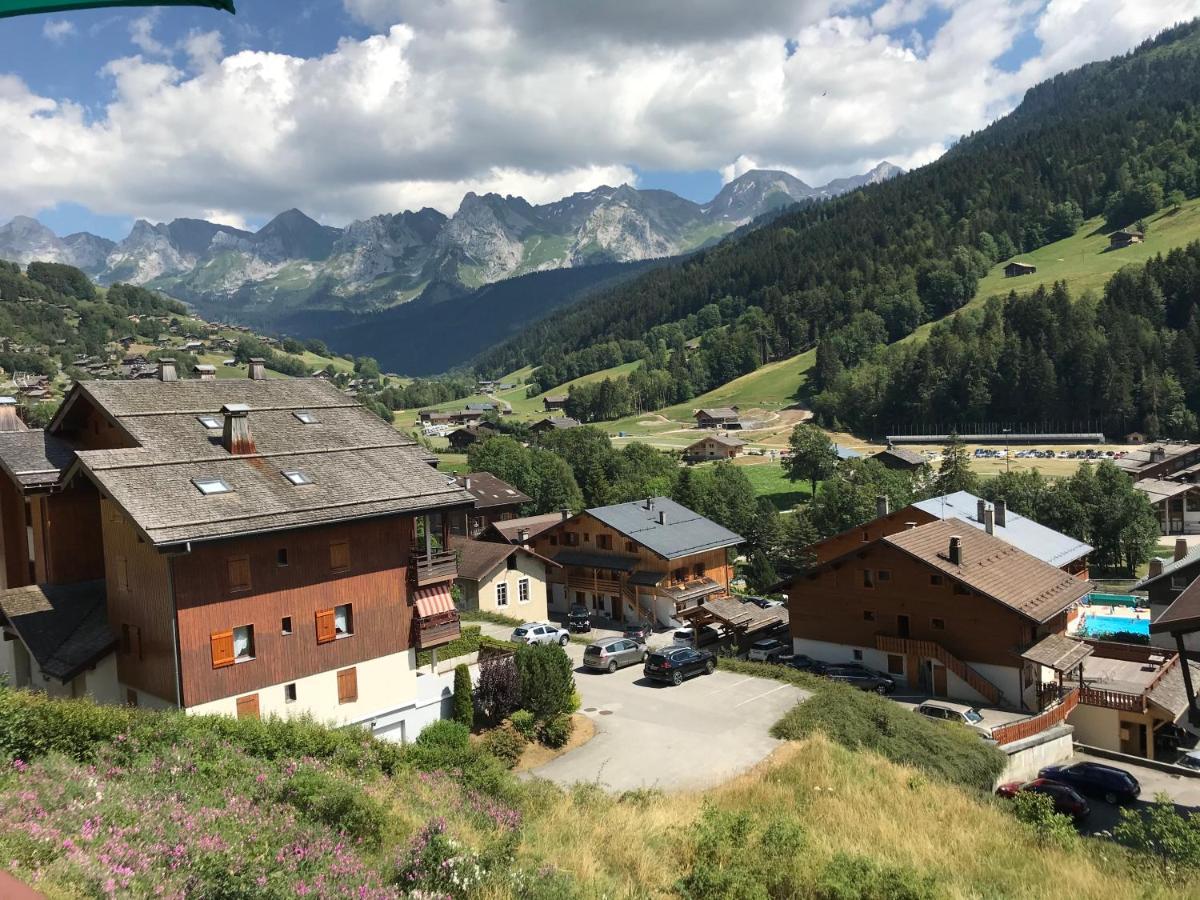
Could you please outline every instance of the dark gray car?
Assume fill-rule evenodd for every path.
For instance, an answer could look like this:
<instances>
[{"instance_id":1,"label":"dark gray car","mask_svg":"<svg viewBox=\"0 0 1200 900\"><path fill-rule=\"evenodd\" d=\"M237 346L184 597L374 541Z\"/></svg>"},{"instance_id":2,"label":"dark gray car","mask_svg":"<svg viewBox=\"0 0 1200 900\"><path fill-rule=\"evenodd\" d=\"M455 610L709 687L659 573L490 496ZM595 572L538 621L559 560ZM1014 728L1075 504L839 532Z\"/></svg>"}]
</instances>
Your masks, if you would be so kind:
<instances>
[{"instance_id":1,"label":"dark gray car","mask_svg":"<svg viewBox=\"0 0 1200 900\"><path fill-rule=\"evenodd\" d=\"M648 651L644 643L640 643L631 638L618 637L600 640L591 644L585 649L583 659L585 667L613 672L624 666L642 663L646 658Z\"/></svg>"}]
</instances>

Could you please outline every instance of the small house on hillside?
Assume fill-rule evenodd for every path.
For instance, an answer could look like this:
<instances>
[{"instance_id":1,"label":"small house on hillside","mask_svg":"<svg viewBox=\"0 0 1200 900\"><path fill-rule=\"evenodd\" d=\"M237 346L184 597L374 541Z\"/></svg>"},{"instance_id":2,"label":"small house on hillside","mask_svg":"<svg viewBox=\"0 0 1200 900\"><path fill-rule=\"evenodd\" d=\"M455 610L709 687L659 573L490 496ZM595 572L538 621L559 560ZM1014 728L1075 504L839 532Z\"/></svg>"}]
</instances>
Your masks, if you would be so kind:
<instances>
[{"instance_id":1,"label":"small house on hillside","mask_svg":"<svg viewBox=\"0 0 1200 900\"><path fill-rule=\"evenodd\" d=\"M461 591L460 605L464 609L513 616L525 621L545 621L548 615L547 592L547 570L559 568L558 564L522 545L451 537L448 546L459 556L457 584Z\"/></svg>"},{"instance_id":2,"label":"small house on hillside","mask_svg":"<svg viewBox=\"0 0 1200 900\"><path fill-rule=\"evenodd\" d=\"M543 398L543 406L545 411L558 410L565 409L569 398L567 394L561 395L548 395Z\"/></svg>"},{"instance_id":3,"label":"small house on hillside","mask_svg":"<svg viewBox=\"0 0 1200 900\"><path fill-rule=\"evenodd\" d=\"M915 471L928 464L926 459L918 453L889 445L887 448L871 457L889 469L904 471Z\"/></svg>"},{"instance_id":4,"label":"small house on hillside","mask_svg":"<svg viewBox=\"0 0 1200 900\"><path fill-rule=\"evenodd\" d=\"M476 426L469 425L455 430L448 435L448 440L451 448L460 451L465 450L475 443L480 442L497 435L498 431L486 423L482 423Z\"/></svg>"},{"instance_id":5,"label":"small house on hillside","mask_svg":"<svg viewBox=\"0 0 1200 900\"><path fill-rule=\"evenodd\" d=\"M1120 230L1109 235L1110 245L1110 249L1121 249L1136 244L1144 242L1145 237L1144 233L1136 230Z\"/></svg>"},{"instance_id":6,"label":"small house on hillside","mask_svg":"<svg viewBox=\"0 0 1200 900\"><path fill-rule=\"evenodd\" d=\"M1005 277L1018 277L1018 276L1035 274L1037 270L1036 266L1030 264L1018 262L1014 260L1009 262L1004 269Z\"/></svg>"},{"instance_id":7,"label":"small house on hillside","mask_svg":"<svg viewBox=\"0 0 1200 900\"><path fill-rule=\"evenodd\" d=\"M742 428L737 406L730 407L699 409L694 415L699 428L715 428L719 427L730 428Z\"/></svg>"},{"instance_id":8,"label":"small house on hillside","mask_svg":"<svg viewBox=\"0 0 1200 900\"><path fill-rule=\"evenodd\" d=\"M554 431L563 430L578 427L583 424L574 418L563 416L558 417L544 418L530 426L529 430L536 434L542 434Z\"/></svg>"},{"instance_id":9,"label":"small house on hillside","mask_svg":"<svg viewBox=\"0 0 1200 900\"><path fill-rule=\"evenodd\" d=\"M684 459L695 462L713 460L729 460L741 455L746 442L736 438L721 434L710 435L691 445L684 450Z\"/></svg>"}]
</instances>

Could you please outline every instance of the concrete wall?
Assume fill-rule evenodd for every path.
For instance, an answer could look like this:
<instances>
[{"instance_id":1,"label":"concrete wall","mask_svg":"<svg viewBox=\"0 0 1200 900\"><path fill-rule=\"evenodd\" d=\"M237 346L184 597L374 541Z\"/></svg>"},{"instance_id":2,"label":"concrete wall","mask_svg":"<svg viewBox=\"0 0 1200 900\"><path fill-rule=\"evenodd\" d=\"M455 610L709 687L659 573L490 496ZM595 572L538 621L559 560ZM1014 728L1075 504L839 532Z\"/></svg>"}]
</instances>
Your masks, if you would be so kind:
<instances>
[{"instance_id":1,"label":"concrete wall","mask_svg":"<svg viewBox=\"0 0 1200 900\"><path fill-rule=\"evenodd\" d=\"M1073 728L1068 725L1057 726L1031 738L1020 741L1002 748L1008 755L1008 763L1003 773L997 780L996 785L1012 781L1025 781L1035 779L1041 768L1066 761L1073 755Z\"/></svg>"},{"instance_id":2,"label":"concrete wall","mask_svg":"<svg viewBox=\"0 0 1200 900\"><path fill-rule=\"evenodd\" d=\"M1081 743L1119 752L1121 748L1120 733L1120 713L1116 710L1080 704L1070 715L1069 722L1075 729L1075 740Z\"/></svg>"}]
</instances>

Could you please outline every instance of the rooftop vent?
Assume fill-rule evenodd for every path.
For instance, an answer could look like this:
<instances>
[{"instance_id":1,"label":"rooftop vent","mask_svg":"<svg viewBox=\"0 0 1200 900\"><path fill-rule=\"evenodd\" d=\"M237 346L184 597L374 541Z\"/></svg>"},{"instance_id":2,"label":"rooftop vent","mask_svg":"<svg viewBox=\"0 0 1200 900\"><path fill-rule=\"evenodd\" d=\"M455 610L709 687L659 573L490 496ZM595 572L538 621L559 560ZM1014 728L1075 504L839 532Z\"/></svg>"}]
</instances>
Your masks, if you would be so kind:
<instances>
[{"instance_id":1,"label":"rooftop vent","mask_svg":"<svg viewBox=\"0 0 1200 900\"><path fill-rule=\"evenodd\" d=\"M157 360L158 374L158 379L163 382L174 382L178 380L176 365L176 361L172 358L161 358Z\"/></svg>"},{"instance_id":2,"label":"rooftop vent","mask_svg":"<svg viewBox=\"0 0 1200 900\"><path fill-rule=\"evenodd\" d=\"M226 404L221 408L224 418L223 437L222 444L228 452L235 455L243 455L256 453L256 448L250 430L248 419L249 407L245 404Z\"/></svg>"},{"instance_id":3,"label":"rooftop vent","mask_svg":"<svg viewBox=\"0 0 1200 900\"><path fill-rule=\"evenodd\" d=\"M192 479L193 484L203 495L207 496L230 493L232 490L228 483L222 479L214 476L200 476Z\"/></svg>"},{"instance_id":4,"label":"rooftop vent","mask_svg":"<svg viewBox=\"0 0 1200 900\"><path fill-rule=\"evenodd\" d=\"M565 507L560 509L561 517L562 521L566 521L571 518L571 513L569 508Z\"/></svg>"},{"instance_id":5,"label":"rooftop vent","mask_svg":"<svg viewBox=\"0 0 1200 900\"><path fill-rule=\"evenodd\" d=\"M984 524L987 534L992 535L994 534L995 524L995 510L989 505L984 512Z\"/></svg>"},{"instance_id":6,"label":"rooftop vent","mask_svg":"<svg viewBox=\"0 0 1200 900\"><path fill-rule=\"evenodd\" d=\"M1174 556L1175 561L1181 560L1188 555L1188 545L1186 539L1178 537L1175 543Z\"/></svg>"},{"instance_id":7,"label":"rooftop vent","mask_svg":"<svg viewBox=\"0 0 1200 900\"><path fill-rule=\"evenodd\" d=\"M206 381L215 380L216 376L216 371L215 366L207 364L198 364L193 367L193 371L199 380Z\"/></svg>"},{"instance_id":8,"label":"rooftop vent","mask_svg":"<svg viewBox=\"0 0 1200 900\"><path fill-rule=\"evenodd\" d=\"M981 523L985 522L986 501L983 499L977 499L977 521Z\"/></svg>"},{"instance_id":9,"label":"rooftop vent","mask_svg":"<svg viewBox=\"0 0 1200 900\"><path fill-rule=\"evenodd\" d=\"M1162 575L1164 566L1162 558L1152 558L1149 562L1148 577L1155 578Z\"/></svg>"},{"instance_id":10,"label":"rooftop vent","mask_svg":"<svg viewBox=\"0 0 1200 900\"><path fill-rule=\"evenodd\" d=\"M1003 528L1006 524L1006 501L1002 499L996 499L994 506L995 517L994 521L996 526Z\"/></svg>"},{"instance_id":11,"label":"rooftop vent","mask_svg":"<svg viewBox=\"0 0 1200 900\"><path fill-rule=\"evenodd\" d=\"M889 498L885 495L881 495L876 497L876 510L877 518L882 518L889 515L890 507L890 503Z\"/></svg>"},{"instance_id":12,"label":"rooftop vent","mask_svg":"<svg viewBox=\"0 0 1200 900\"><path fill-rule=\"evenodd\" d=\"M250 379L255 380L265 380L265 360L262 358L249 358L248 374Z\"/></svg>"},{"instance_id":13,"label":"rooftop vent","mask_svg":"<svg viewBox=\"0 0 1200 900\"><path fill-rule=\"evenodd\" d=\"M666 510L659 510L658 512L657 521L659 525L666 525Z\"/></svg>"},{"instance_id":14,"label":"rooftop vent","mask_svg":"<svg viewBox=\"0 0 1200 900\"><path fill-rule=\"evenodd\" d=\"M518 536L518 543L522 546L528 545L529 537L529 528L522 528L518 530L517 538Z\"/></svg>"}]
</instances>

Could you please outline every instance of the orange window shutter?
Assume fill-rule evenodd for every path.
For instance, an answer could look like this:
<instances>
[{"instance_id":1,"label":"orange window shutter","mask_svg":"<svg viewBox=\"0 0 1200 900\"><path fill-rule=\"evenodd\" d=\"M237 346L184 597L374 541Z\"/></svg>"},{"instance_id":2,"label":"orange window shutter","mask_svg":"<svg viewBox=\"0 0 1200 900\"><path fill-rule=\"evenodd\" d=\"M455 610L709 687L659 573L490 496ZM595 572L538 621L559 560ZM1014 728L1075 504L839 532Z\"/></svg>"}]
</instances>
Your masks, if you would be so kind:
<instances>
[{"instance_id":1,"label":"orange window shutter","mask_svg":"<svg viewBox=\"0 0 1200 900\"><path fill-rule=\"evenodd\" d=\"M259 704L259 698L258 694L252 694L237 699L236 704L237 718L254 718L256 719L260 717Z\"/></svg>"},{"instance_id":2,"label":"orange window shutter","mask_svg":"<svg viewBox=\"0 0 1200 900\"><path fill-rule=\"evenodd\" d=\"M336 632L334 614L333 609L327 610L319 610L316 614L316 627L317 641L319 644L329 642L336 639Z\"/></svg>"},{"instance_id":3,"label":"orange window shutter","mask_svg":"<svg viewBox=\"0 0 1200 900\"><path fill-rule=\"evenodd\" d=\"M344 703L353 702L358 699L357 684L357 677L356 668L347 669L339 671L337 675L338 685L338 703Z\"/></svg>"},{"instance_id":4,"label":"orange window shutter","mask_svg":"<svg viewBox=\"0 0 1200 900\"><path fill-rule=\"evenodd\" d=\"M235 664L233 645L233 632L231 631L216 633L211 634L211 643L212 663L214 668L219 668Z\"/></svg>"}]
</instances>

